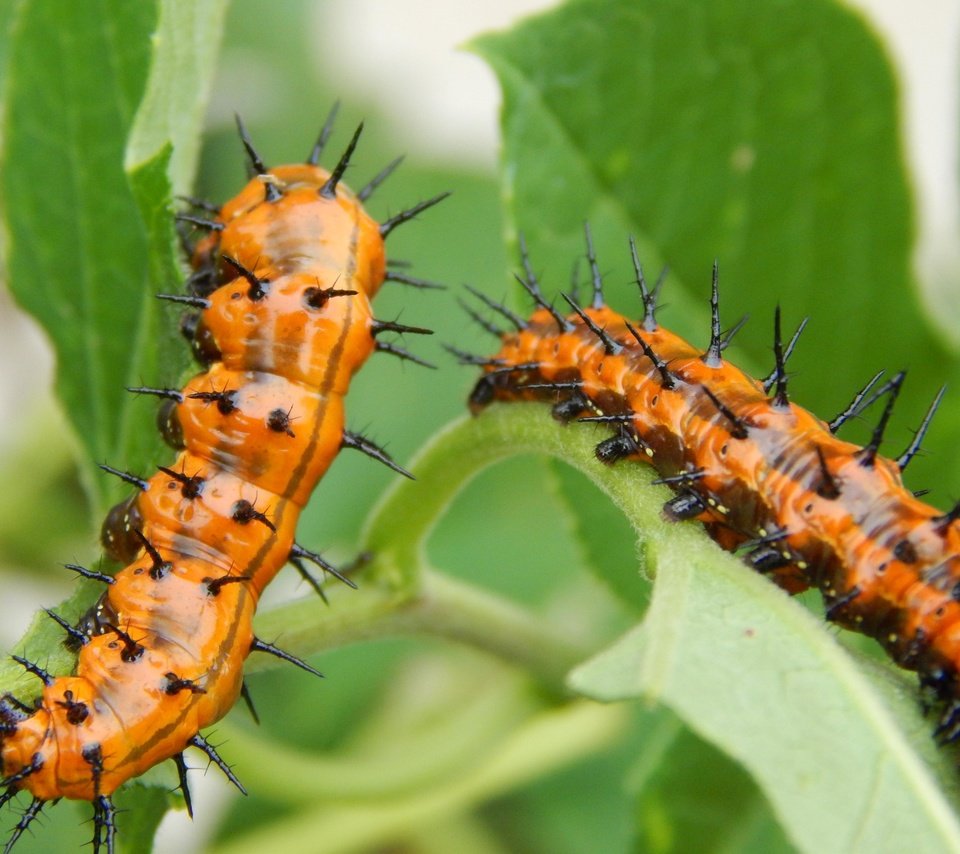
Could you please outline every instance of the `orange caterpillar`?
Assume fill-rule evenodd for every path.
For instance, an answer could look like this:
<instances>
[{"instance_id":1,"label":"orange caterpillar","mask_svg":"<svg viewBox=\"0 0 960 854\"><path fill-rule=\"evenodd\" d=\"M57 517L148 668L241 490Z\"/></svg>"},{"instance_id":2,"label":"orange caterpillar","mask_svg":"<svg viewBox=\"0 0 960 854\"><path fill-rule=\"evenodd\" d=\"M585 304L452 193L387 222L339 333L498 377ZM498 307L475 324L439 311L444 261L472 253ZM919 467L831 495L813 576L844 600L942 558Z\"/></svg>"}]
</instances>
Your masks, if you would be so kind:
<instances>
[{"instance_id":1,"label":"orange caterpillar","mask_svg":"<svg viewBox=\"0 0 960 854\"><path fill-rule=\"evenodd\" d=\"M502 332L481 317L475 318L502 338L500 350L490 359L459 353L464 362L482 365L485 371L469 399L475 414L494 400L550 400L556 419L608 423L614 434L597 445L596 456L608 464L624 458L648 462L676 493L663 507L668 520L698 519L725 549L744 549L746 563L793 593L813 586L822 592L828 620L875 638L898 664L919 674L922 689L943 708L935 734L945 742L960 738L960 503L946 514L924 503L903 486L901 474L918 449L944 391L939 392L909 447L895 461L877 452L904 375L897 373L865 400L882 375L876 375L843 412L828 423L788 400L785 364L804 325L784 348L778 309L775 320L775 370L763 381L752 379L721 356L731 334L720 334L716 266L713 279L711 340L705 352L660 326L654 318L658 287L648 291L631 241L633 262L646 311L636 326L603 304L602 284L588 230L587 246L593 285L592 302L583 308L564 294L574 313L561 313L545 300L521 242L525 276L519 279L538 307L528 321L481 296L485 303L512 322L517 331ZM864 448L835 437L841 424L882 396L887 402L869 443Z\"/></svg>"},{"instance_id":2,"label":"orange caterpillar","mask_svg":"<svg viewBox=\"0 0 960 854\"><path fill-rule=\"evenodd\" d=\"M355 447L402 471L373 443L344 429L343 399L352 375L377 348L411 359L409 352L374 338L384 331L429 332L373 319L369 302L386 278L424 287L427 283L385 270L384 238L395 228L445 196L435 197L378 224L364 211L363 202L400 161L396 161L356 195L340 183L360 134L359 128L332 173L316 165L331 128L332 112L306 164L266 169L240 124L240 133L256 176L211 219L183 215L181 219L210 231L194 248L189 295L164 297L195 308L182 325L205 369L181 389L131 389L165 398L161 418L165 438L182 452L148 480L104 467L137 486L139 493L110 512L102 530L107 555L128 565L112 577L74 566L69 567L107 584L106 592L76 628L49 611L80 650L74 676L54 678L33 663L17 659L45 683L35 708L6 695L0 701L0 741L5 804L21 789L34 796L8 844L8 850L48 801L65 797L94 803L94 849L114 852L115 812L110 796L118 786L166 759L175 759L187 808L191 809L183 751L191 745L201 748L239 786L239 782L199 732L224 716L243 691L243 662L251 651L270 652L316 673L309 665L253 636L252 620L261 592L288 560L317 587L301 561L309 559L346 581L323 559L293 542L299 512L341 447Z\"/></svg>"}]
</instances>

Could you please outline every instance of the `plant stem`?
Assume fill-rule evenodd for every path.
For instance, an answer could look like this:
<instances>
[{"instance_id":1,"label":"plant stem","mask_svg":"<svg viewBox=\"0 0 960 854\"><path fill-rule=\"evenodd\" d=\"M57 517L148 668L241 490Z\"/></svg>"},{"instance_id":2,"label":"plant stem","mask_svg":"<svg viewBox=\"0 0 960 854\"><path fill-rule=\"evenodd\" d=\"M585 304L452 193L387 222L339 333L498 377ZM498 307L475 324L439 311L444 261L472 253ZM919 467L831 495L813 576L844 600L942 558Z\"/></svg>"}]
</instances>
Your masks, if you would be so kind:
<instances>
[{"instance_id":1,"label":"plant stem","mask_svg":"<svg viewBox=\"0 0 960 854\"><path fill-rule=\"evenodd\" d=\"M299 654L308 654L356 642L391 636L428 635L450 639L488 652L524 668L548 690L557 695L565 695L564 676L573 666L594 651L579 645L535 615L507 600L434 572L423 571L418 591L403 595L387 592L382 586L366 585L361 593L345 593L336 597L334 608L324 614L312 599L299 601L265 613L257 621L257 632L267 637L282 636L284 645ZM261 657L250 661L247 668L251 671L270 665L271 661Z\"/></svg>"}]
</instances>

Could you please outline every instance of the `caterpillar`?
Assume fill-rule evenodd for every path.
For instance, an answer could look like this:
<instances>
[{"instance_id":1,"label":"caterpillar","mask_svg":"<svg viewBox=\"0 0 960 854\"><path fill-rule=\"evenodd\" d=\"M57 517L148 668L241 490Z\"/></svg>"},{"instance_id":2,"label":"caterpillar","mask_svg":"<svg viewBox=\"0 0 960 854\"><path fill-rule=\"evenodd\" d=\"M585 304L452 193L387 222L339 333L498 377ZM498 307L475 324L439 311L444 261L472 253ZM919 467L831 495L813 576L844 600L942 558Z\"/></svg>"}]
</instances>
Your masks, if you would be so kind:
<instances>
[{"instance_id":1,"label":"caterpillar","mask_svg":"<svg viewBox=\"0 0 960 854\"><path fill-rule=\"evenodd\" d=\"M354 587L353 582L319 555L295 542L297 519L316 484L341 448L355 448L407 475L378 445L344 427L344 399L351 377L375 350L420 362L410 351L377 337L388 332L429 333L426 329L375 319L369 303L386 280L426 288L433 284L386 268L385 241L393 230L446 197L445 192L377 223L363 205L401 161L395 160L356 194L341 182L363 130L360 124L332 171L318 165L337 113L333 107L306 162L267 169L238 117L239 135L254 175L242 190L223 206L178 215L183 228L198 228L203 235L190 249L192 270L185 293L159 295L188 309L180 325L203 369L182 388L130 388L162 399L158 419L164 439L179 452L175 461L147 478L101 465L136 488L136 494L109 511L101 531L106 556L127 565L113 576L72 564L68 568L105 584L106 591L76 626L49 610L79 654L73 676L55 677L33 661L14 657L44 684L36 706L8 694L0 697L1 806L24 790L33 796L6 846L7 852L49 801L68 797L93 804L93 849L114 852L117 822L111 795L124 783L164 760L174 759L187 811L192 814L184 750L199 747L242 792L243 786L200 731L219 720L245 692L243 662L251 651L270 653L316 674L311 665L253 635L252 620L260 594L288 561L323 595L305 560Z\"/></svg>"},{"instance_id":2,"label":"caterpillar","mask_svg":"<svg viewBox=\"0 0 960 854\"><path fill-rule=\"evenodd\" d=\"M662 507L668 521L699 520L723 549L742 551L747 564L792 594L814 587L822 593L827 620L876 639L897 664L918 674L924 700L940 709L934 735L944 743L960 737L960 503L945 513L927 504L904 486L901 474L918 451L945 390L941 387L905 451L893 460L878 453L905 373L875 374L838 415L827 422L789 400L786 364L807 321L785 343L778 306L774 318L775 369L764 379L754 379L725 359L722 353L741 324L721 333L717 264L712 272L710 341L704 351L658 324L656 311L662 278L653 288L645 281L634 240L630 240L631 261L644 308L641 319L633 323L607 306L589 227L585 230L592 291L590 301L581 305L575 295L561 294L571 311L561 311L546 299L521 236L522 274L516 277L537 308L527 319L476 291L474 295L513 327L506 331L466 305L473 318L501 340L492 358L456 351L461 361L484 369L468 400L475 415L495 401L532 400L551 403L555 419L608 425L613 434L596 444L596 457L605 464L627 459L652 465L658 475L654 483L668 485L675 493ZM846 422L879 399L886 402L868 443L862 447L836 437L837 430Z\"/></svg>"}]
</instances>

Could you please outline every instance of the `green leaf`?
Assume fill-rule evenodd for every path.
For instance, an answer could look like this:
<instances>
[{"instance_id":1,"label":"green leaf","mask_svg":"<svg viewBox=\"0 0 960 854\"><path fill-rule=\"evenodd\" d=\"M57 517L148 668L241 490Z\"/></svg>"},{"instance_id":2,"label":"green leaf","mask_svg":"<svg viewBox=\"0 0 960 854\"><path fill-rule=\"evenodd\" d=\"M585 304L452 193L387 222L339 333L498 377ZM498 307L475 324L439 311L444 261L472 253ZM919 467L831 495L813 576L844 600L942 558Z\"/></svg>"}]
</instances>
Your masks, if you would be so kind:
<instances>
[{"instance_id":1,"label":"green leaf","mask_svg":"<svg viewBox=\"0 0 960 854\"><path fill-rule=\"evenodd\" d=\"M160 0L158 28L152 39L153 56L146 90L131 131L125 159L127 171L134 172L143 163L152 159L168 144L173 143L172 161L168 171L176 194L188 193L191 187L200 147L200 130L215 71L228 0L208 0L201 4L180 3L175 0Z\"/></svg>"},{"instance_id":2,"label":"green leaf","mask_svg":"<svg viewBox=\"0 0 960 854\"><path fill-rule=\"evenodd\" d=\"M720 261L722 310L727 326L747 312L761 325L738 336L744 368L770 369L770 323L775 302L783 304L788 328L807 315L812 318L792 367L799 368L793 392L807 402L825 401L828 417L879 367L917 366L916 353L924 353L922 382L912 379L898 408L916 421L941 380L958 368L921 317L910 265L914 219L900 147L896 86L882 48L857 15L828 0L642 0L576 0L505 33L479 38L473 45L492 65L504 88L502 173L510 232L524 230L548 294L567 289L571 262L582 253L582 222L592 223L611 302L632 314L639 312L625 238L637 235L644 264L655 273L665 261L673 271L664 289L664 322L694 341L705 341L710 267L715 257ZM929 444L945 453L960 440L960 399L954 395ZM951 453L936 466L915 462L922 485L960 467ZM891 442L907 444L906 430L897 426Z\"/></svg>"},{"instance_id":3,"label":"green leaf","mask_svg":"<svg viewBox=\"0 0 960 854\"><path fill-rule=\"evenodd\" d=\"M202 12L181 4L164 4L159 23L152 3L105 2L94 6L61 1L25 4L12 37L2 184L9 241L9 284L18 301L44 326L53 341L58 361L57 393L84 449L83 475L96 507L103 509L124 490L95 471L94 463L107 461L136 470L156 461L161 442L152 426L153 409L132 402L124 386L175 382L186 356L172 357L159 330L160 309L152 294L175 287L180 279L175 254L165 147L175 142L177 154L172 166L181 187L190 174L216 40L209 35L222 18L222 3L205 4ZM195 63L179 62L179 51L201 39L206 44ZM130 160L138 166L129 178L123 167L128 135L137 122Z\"/></svg>"},{"instance_id":4,"label":"green leaf","mask_svg":"<svg viewBox=\"0 0 960 854\"><path fill-rule=\"evenodd\" d=\"M124 386L152 373L155 364L150 353L131 353L130 335L135 336L152 309L145 291L147 244L122 166L125 140L145 83L150 60L149 39L155 23L153 6L147 3L81 4L65 1L25 4L12 37L5 122L6 133L1 186L9 241L8 267L10 287L19 302L44 326L53 340L60 369L56 390L85 450L84 478L98 508L108 503L104 477L93 475L92 461L130 459L120 446L119 417L126 404Z\"/></svg>"},{"instance_id":5,"label":"green leaf","mask_svg":"<svg viewBox=\"0 0 960 854\"><path fill-rule=\"evenodd\" d=\"M587 695L606 700L642 696L668 704L696 732L741 762L766 792L794 843L803 850L874 850L888 844L892 850L913 845L938 851L960 845L960 829L948 797L957 795L949 761L937 753L910 691L877 690L818 620L776 588L706 542L698 546L682 541L698 534L690 528L658 546L653 601L643 624L572 674L571 685ZM830 807L842 801L843 811Z\"/></svg>"},{"instance_id":6,"label":"green leaf","mask_svg":"<svg viewBox=\"0 0 960 854\"><path fill-rule=\"evenodd\" d=\"M38 662L53 675L63 675L72 673L76 662L76 654L63 646L64 633L57 623L42 611L37 611L24 635L14 647L13 652L29 661ZM3 692L10 693L24 701L39 695L42 685L36 677L28 673L10 657L0 658L0 684ZM70 598L51 609L74 625L95 599L103 590L103 584L91 581L79 584Z\"/></svg>"}]
</instances>

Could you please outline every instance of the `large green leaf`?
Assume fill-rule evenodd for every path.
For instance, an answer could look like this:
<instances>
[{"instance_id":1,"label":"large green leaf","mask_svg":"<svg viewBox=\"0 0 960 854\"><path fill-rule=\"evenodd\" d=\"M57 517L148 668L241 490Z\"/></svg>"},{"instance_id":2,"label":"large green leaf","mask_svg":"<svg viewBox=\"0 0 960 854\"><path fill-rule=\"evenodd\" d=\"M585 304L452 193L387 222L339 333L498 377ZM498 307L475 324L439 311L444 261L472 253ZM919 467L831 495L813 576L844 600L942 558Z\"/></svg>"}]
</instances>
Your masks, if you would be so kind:
<instances>
[{"instance_id":1,"label":"large green leaf","mask_svg":"<svg viewBox=\"0 0 960 854\"><path fill-rule=\"evenodd\" d=\"M573 685L586 694L607 700L644 696L667 704L698 732L742 763L754 776L772 803L793 842L803 851L822 851L833 845L844 851L898 850L915 843L923 850L946 850L960 844L960 826L952 812L957 792L950 765L937 755L914 699L901 685L879 676L873 686L819 622L779 591L732 560L680 543L677 537L656 548L658 573L652 605L643 624L573 675ZM830 809L842 799L844 811Z\"/></svg>"},{"instance_id":2,"label":"large green leaf","mask_svg":"<svg viewBox=\"0 0 960 854\"><path fill-rule=\"evenodd\" d=\"M910 265L914 221L899 138L896 85L881 46L857 15L829 0L641 0L576 0L507 32L478 39L473 45L495 68L504 91L502 170L509 228L525 232L549 294L567 288L572 261L582 253L582 222L589 219L594 229L612 303L634 315L639 312L626 243L627 234L637 235L644 264L655 273L665 261L673 271L664 291L664 321L697 343L706 341L710 265L720 261L722 310L728 325L747 312L756 320L738 339L740 361L765 373L769 368L773 304L782 303L788 327L807 314L812 318L792 366L799 369L794 385L801 401L825 408L829 418L877 368L914 368L899 408L906 424L914 424L939 383L957 368L921 317ZM952 395L928 444L943 451L938 465L917 461L920 484L960 471L954 455L945 453L960 437L960 397ZM906 427L894 425L891 444L907 444Z\"/></svg>"},{"instance_id":3,"label":"large green leaf","mask_svg":"<svg viewBox=\"0 0 960 854\"><path fill-rule=\"evenodd\" d=\"M154 372L156 352L131 352L131 342L149 332L153 306L146 289L147 240L122 167L126 137L145 86L150 60L150 36L157 22L153 3L25 3L13 34L6 108L2 188L9 242L8 270L10 287L19 302L42 323L54 343L60 368L56 389L89 461L118 460L120 415L128 402L124 387ZM99 508L107 504L104 479L92 477L91 461L86 463L87 482Z\"/></svg>"},{"instance_id":4,"label":"large green leaf","mask_svg":"<svg viewBox=\"0 0 960 854\"><path fill-rule=\"evenodd\" d=\"M202 101L218 40L208 34L222 16L223 3L207 3L202 15L180 4L101 2L92 5L56 0L23 3L12 36L6 107L2 186L9 240L8 269L10 287L20 303L42 324L53 342L58 358L57 392L84 452L81 465L95 506L102 509L121 492L93 470L94 463L107 462L135 469L156 462L160 439L150 425L153 409L133 404L125 386L176 381L181 364L158 323L160 309L152 294L176 286L178 280L164 146L192 140L185 150L195 155ZM124 168L127 137L135 123L138 130L132 182ZM166 123L156 115L158 103L194 104ZM193 44L197 63L176 62L176 46ZM193 165L180 154L175 164L181 177L190 174ZM137 111L144 97L154 114L150 120Z\"/></svg>"}]
</instances>

